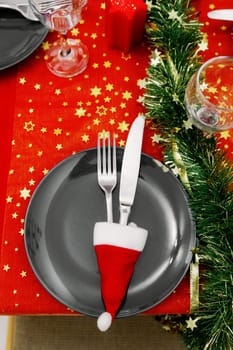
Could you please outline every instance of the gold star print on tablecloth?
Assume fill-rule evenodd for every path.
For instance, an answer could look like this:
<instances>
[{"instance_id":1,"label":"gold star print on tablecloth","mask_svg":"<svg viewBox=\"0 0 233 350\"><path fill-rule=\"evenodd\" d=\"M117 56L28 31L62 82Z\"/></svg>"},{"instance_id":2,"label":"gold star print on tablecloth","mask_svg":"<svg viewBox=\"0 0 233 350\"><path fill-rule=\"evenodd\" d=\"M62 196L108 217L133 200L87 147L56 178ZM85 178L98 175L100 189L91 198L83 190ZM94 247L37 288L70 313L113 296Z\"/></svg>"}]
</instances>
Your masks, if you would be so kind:
<instances>
[{"instance_id":1,"label":"gold star print on tablecloth","mask_svg":"<svg viewBox=\"0 0 233 350\"><path fill-rule=\"evenodd\" d=\"M47 36L39 49L18 66L18 71L16 85L16 97L12 143L12 152L6 199L5 223L2 240L0 278L1 285L4 285L4 292L0 287L0 311L6 313L50 313L68 313L72 312L52 298L39 283L33 273L26 257L24 245L24 220L27 207L32 195L40 181L48 172L55 165L66 157L85 149L95 147L97 142L97 133L116 132L117 146L124 146L131 123L138 113L143 111L143 107L137 100L139 96L143 94L143 86L139 83L145 79L149 53L148 48L144 44L136 48L128 54L109 49L106 42L105 25L106 10L103 2L89 0L88 8L84 12L82 21L67 36L82 40L88 47L90 56L88 67L84 73L74 78L68 79L59 78L50 73L45 65L47 51L52 42L59 36L55 31ZM145 142L145 151L155 157L161 159L161 149L153 144L150 137L156 130L150 130L153 123L149 122L145 132L150 143Z\"/></svg>"},{"instance_id":2,"label":"gold star print on tablecloth","mask_svg":"<svg viewBox=\"0 0 233 350\"><path fill-rule=\"evenodd\" d=\"M76 78L66 79L58 78L50 73L45 64L48 47L58 36L57 32L49 33L40 47L27 59L18 65L11 159L5 205L4 224L1 248L0 285L5 287L0 289L0 312L8 314L15 313L39 313L69 313L73 312L49 295L36 278L29 265L24 249L24 218L29 201L41 179L46 175L51 168L66 157L82 150L96 146L98 132L102 133L115 132L118 146L124 146L131 123L138 113L144 111L140 102L145 84L146 71L149 61L149 50L145 44L135 48L128 54L115 50L110 50L107 46L105 29L106 11L105 2L89 0L88 6L84 13L81 23L67 34L71 37L82 40L88 47L90 56L87 70ZM232 41L230 47L230 23L211 23L205 15L213 3L216 9L219 5L227 7L228 0L202 1L197 2L201 10L201 19L204 23L203 31L209 32L200 46L200 51L204 56L220 54L232 54ZM143 146L143 151L158 159L163 159L159 143L161 136L155 125L149 119L146 123ZM188 284L181 284L173 294L156 309L161 313L189 311L183 307L184 296L189 294ZM229 140L231 133L224 132L220 141L229 149L229 155L233 152ZM153 58L158 59L155 50Z\"/></svg>"}]
</instances>

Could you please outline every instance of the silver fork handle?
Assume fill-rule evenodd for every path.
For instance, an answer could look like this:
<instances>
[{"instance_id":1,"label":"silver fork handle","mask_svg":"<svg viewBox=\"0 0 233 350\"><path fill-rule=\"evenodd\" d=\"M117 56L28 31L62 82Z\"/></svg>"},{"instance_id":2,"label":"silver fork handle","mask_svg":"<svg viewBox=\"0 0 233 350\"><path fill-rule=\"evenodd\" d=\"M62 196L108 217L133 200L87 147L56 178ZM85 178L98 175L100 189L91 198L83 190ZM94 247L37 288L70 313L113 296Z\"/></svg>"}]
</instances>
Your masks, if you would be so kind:
<instances>
[{"instance_id":1,"label":"silver fork handle","mask_svg":"<svg viewBox=\"0 0 233 350\"><path fill-rule=\"evenodd\" d=\"M106 198L107 215L107 222L112 223L113 221L112 205L112 193L108 193L108 191L105 196Z\"/></svg>"}]
</instances>

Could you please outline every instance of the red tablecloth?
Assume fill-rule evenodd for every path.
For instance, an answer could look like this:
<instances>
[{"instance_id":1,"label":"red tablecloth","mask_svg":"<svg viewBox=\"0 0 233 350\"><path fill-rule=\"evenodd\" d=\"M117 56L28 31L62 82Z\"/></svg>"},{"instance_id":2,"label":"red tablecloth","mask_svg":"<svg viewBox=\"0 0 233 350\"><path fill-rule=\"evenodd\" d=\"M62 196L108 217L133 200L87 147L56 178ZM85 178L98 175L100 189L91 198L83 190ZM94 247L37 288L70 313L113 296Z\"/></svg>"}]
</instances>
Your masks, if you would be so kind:
<instances>
[{"instance_id":1,"label":"red tablecloth","mask_svg":"<svg viewBox=\"0 0 233 350\"><path fill-rule=\"evenodd\" d=\"M57 33L50 33L39 48L28 59L14 67L0 72L0 92L1 100L0 107L1 129L0 144L1 148L0 197L0 314L71 314L72 310L55 300L40 284L29 266L24 247L24 217L30 199L37 185L47 172L58 162L75 152L96 146L96 136L99 131L115 131L117 135L117 145L124 146L130 125L137 114L144 110L138 101L143 93L143 85L149 60L149 50L145 44L135 48L128 54L108 49L105 33L105 3L97 0L89 0L88 8L84 13L82 22L68 34L75 38L79 38L89 46L90 60L87 70L81 75L71 79L57 78L48 71L44 61L48 44L56 38ZM208 35L208 48L203 54L204 59L217 55L227 54L233 56L232 39L232 22L208 21L206 14L210 9L231 7L231 0L203 0L194 2L200 13L200 21L204 23L203 29ZM174 292L165 300L148 312L152 313L188 313L190 309L189 286L189 275L187 275ZM142 151L162 161L162 151L156 140L156 126L149 121L146 126ZM232 153L231 131L227 131L220 135L220 144Z\"/></svg>"}]
</instances>

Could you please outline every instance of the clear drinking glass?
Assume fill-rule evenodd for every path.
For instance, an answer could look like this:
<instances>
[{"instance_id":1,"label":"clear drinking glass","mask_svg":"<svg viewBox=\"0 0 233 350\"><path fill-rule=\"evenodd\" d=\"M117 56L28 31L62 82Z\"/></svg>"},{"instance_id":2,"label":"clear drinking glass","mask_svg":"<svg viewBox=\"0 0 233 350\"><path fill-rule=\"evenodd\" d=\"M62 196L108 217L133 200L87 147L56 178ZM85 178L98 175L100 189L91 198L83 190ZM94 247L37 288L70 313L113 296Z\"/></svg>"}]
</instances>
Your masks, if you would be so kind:
<instances>
[{"instance_id":1,"label":"clear drinking glass","mask_svg":"<svg viewBox=\"0 0 233 350\"><path fill-rule=\"evenodd\" d=\"M185 103L190 118L193 125L206 132L213 133L233 128L233 57L225 56L219 56L206 61L191 78L187 86L185 94Z\"/></svg>"},{"instance_id":2,"label":"clear drinking glass","mask_svg":"<svg viewBox=\"0 0 233 350\"><path fill-rule=\"evenodd\" d=\"M29 4L33 11L40 21L43 24L49 28L61 33L61 39L51 44L48 53L47 65L50 71L56 75L62 77L72 77L81 73L86 69L88 61L88 48L80 41L69 38L66 37L67 32L75 26L77 25L81 18L81 14L84 7L87 3L87 0L29 0Z\"/></svg>"}]
</instances>

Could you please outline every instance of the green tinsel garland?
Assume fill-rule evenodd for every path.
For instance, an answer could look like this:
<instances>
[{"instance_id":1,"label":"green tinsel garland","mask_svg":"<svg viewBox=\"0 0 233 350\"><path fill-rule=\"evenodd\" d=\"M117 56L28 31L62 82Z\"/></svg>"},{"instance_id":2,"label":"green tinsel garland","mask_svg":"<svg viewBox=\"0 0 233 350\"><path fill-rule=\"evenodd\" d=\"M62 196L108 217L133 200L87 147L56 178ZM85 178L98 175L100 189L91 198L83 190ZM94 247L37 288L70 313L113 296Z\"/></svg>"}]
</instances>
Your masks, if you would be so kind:
<instances>
[{"instance_id":1,"label":"green tinsel garland","mask_svg":"<svg viewBox=\"0 0 233 350\"><path fill-rule=\"evenodd\" d=\"M203 37L197 15L193 12L188 0L153 0L148 3L148 13L147 36L152 49L151 57L146 82L146 88L143 101L147 111L147 117L153 119L160 129L160 139L164 147L164 160L179 176L189 195L189 203L192 210L196 224L198 240L198 253L202 269L200 279L200 300L199 309L187 317L183 316L164 316L162 322L169 322L169 327L181 330L189 350L228 350L233 349L233 315L232 311L233 289L233 278L232 274L233 258L233 174L232 163L228 160L223 151L217 147L217 141L214 136L205 137L201 131L190 125L184 103L185 89L190 78L200 65L202 59L198 54L202 47Z\"/></svg>"}]
</instances>

